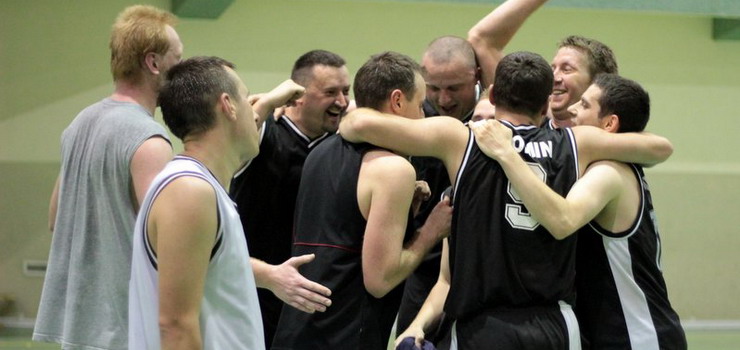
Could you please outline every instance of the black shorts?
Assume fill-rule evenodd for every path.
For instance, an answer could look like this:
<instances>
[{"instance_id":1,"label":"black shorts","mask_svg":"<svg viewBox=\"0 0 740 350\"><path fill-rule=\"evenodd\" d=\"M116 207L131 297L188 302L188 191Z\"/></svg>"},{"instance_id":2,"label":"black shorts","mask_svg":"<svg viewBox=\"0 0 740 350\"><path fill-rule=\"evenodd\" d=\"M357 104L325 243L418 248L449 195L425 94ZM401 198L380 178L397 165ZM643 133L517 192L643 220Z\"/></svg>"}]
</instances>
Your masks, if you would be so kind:
<instances>
[{"instance_id":1,"label":"black shorts","mask_svg":"<svg viewBox=\"0 0 740 350\"><path fill-rule=\"evenodd\" d=\"M452 331L452 343L449 349L468 350L490 349L543 350L548 349L557 350L580 349L580 336L576 319L571 307L564 302L559 305L548 307L535 307L484 312L471 318L456 322Z\"/></svg>"}]
</instances>

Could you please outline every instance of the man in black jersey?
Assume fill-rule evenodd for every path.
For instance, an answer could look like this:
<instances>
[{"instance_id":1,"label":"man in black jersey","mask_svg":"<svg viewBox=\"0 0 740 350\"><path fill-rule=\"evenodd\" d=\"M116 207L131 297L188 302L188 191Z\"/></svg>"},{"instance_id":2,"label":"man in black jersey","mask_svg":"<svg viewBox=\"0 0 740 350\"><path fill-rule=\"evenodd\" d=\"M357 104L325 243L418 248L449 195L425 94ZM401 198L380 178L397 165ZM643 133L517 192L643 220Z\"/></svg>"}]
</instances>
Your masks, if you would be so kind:
<instances>
[{"instance_id":1,"label":"man in black jersey","mask_svg":"<svg viewBox=\"0 0 740 350\"><path fill-rule=\"evenodd\" d=\"M670 304L660 265L661 245L649 188L640 165L610 161L600 161L591 163L564 199L534 176L522 159L511 146L509 129L491 122L485 127L475 129L476 139L482 150L500 163L533 217L551 232L566 235L579 231L576 266L578 273L576 277L577 306L576 313L584 338L593 349L687 349L687 344L678 316ZM650 103L648 94L636 82L611 74L601 74L583 94L580 101L569 109L577 125L592 125L612 133L642 131L649 120Z\"/></svg>"},{"instance_id":2,"label":"man in black jersey","mask_svg":"<svg viewBox=\"0 0 740 350\"><path fill-rule=\"evenodd\" d=\"M348 106L349 76L344 59L334 53L322 50L312 50L297 59L291 73L291 80L305 88L305 93L276 120L268 114L261 115L260 154L236 173L232 182L230 194L237 205L245 232L259 289L258 291L267 347L271 344L284 301L288 304L305 312L323 311L331 304L328 298L330 290L301 276L297 271L297 267L312 260L314 256L308 255L291 258L294 207L304 161L315 146L336 132L339 117Z\"/></svg>"},{"instance_id":3,"label":"man in black jersey","mask_svg":"<svg viewBox=\"0 0 740 350\"><path fill-rule=\"evenodd\" d=\"M367 109L358 109L345 117L339 127L343 137L354 142L365 141L406 154L437 157L443 161L454 187L453 198L454 213L449 243L444 246L440 277L414 322L398 340L407 335L422 341L425 328L444 311L456 321L452 334L453 345L461 349L502 348L566 348L579 345L577 323L568 303L572 302L574 285L575 241L571 239L559 240L531 219L497 163L483 154L473 142L472 132L456 119L443 117L412 120L386 115ZM576 130L548 130L536 128L546 111L553 80L552 71L546 61L536 54L520 52L504 56L498 65L490 98L496 109L496 118L507 122L517 133L515 139L517 150L538 166L539 174L560 193L566 193L586 165L597 159L609 158L642 163L655 163L666 159L673 149L670 143L659 136L630 134L611 134L596 128L583 127Z\"/></svg>"},{"instance_id":4,"label":"man in black jersey","mask_svg":"<svg viewBox=\"0 0 740 350\"><path fill-rule=\"evenodd\" d=\"M554 83L547 116L542 125L552 128L575 126L567 108L578 101L582 93L586 90L597 75L603 73L618 73L618 68L615 55L608 46L596 40L575 35L571 35L558 42L558 49L551 63L554 74ZM492 75L495 69L495 64L501 56L504 47L527 18L537 9L543 5L547 0L508 0L485 17L470 30L468 40L472 43L479 61L481 62L481 76Z\"/></svg>"},{"instance_id":5,"label":"man in black jersey","mask_svg":"<svg viewBox=\"0 0 740 350\"><path fill-rule=\"evenodd\" d=\"M533 6L525 10L517 9L517 13L498 10L496 19L498 25L485 32L471 31L467 39L454 36L443 36L435 39L426 47L421 60L422 72L427 88L424 109L426 117L443 115L450 116L465 122L470 120L482 89L492 83L492 70L481 70L478 65L479 61L471 43L478 45L486 45L486 54L480 62L493 68L503 55L503 49L527 16L538 7ZM441 243L431 251L419 267L407 280L397 323L397 331L405 329L413 319L438 277ZM436 204L441 193L450 186L447 171L439 160L431 157L412 157L411 162L417 171L417 178L428 183L432 193L432 199L422 204L420 212L414 219L414 225L420 227ZM437 340L446 334L443 326L438 334L429 334L430 339Z\"/></svg>"},{"instance_id":6,"label":"man in black jersey","mask_svg":"<svg viewBox=\"0 0 740 350\"><path fill-rule=\"evenodd\" d=\"M315 254L315 261L300 268L303 275L332 289L333 305L323 313L306 314L291 308L283 308L272 349L385 349L400 300L401 288L396 288L416 267L427 252L449 232L451 210L448 199L439 203L418 233L408 224L415 187L415 172L410 163L400 155L370 145L349 143L337 135L333 135L315 149L306 160L296 203L293 255ZM406 56L391 52L385 52L371 57L357 72L354 85L357 106L373 108L409 119L423 118L422 105L425 88L419 65Z\"/></svg>"}]
</instances>

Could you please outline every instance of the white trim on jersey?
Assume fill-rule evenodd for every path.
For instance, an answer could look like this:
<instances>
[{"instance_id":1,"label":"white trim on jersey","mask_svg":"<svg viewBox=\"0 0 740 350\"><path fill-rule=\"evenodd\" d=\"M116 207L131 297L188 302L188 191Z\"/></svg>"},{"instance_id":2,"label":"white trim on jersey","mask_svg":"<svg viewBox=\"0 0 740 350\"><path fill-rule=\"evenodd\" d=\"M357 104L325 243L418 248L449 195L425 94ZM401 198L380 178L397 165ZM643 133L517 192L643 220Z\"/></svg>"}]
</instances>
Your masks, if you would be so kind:
<instances>
[{"instance_id":1,"label":"white trim on jersey","mask_svg":"<svg viewBox=\"0 0 740 350\"><path fill-rule=\"evenodd\" d=\"M258 145L261 146L268 124L266 120L265 122L263 122L262 126L259 131L259 141ZM254 158L252 158L243 165L240 169L236 171L232 178L235 178L240 176L249 166Z\"/></svg>"},{"instance_id":2,"label":"white trim on jersey","mask_svg":"<svg viewBox=\"0 0 740 350\"><path fill-rule=\"evenodd\" d=\"M651 316L647 299L644 292L638 284L633 274L631 254L629 250L629 238L637 232L640 227L646 202L644 185L635 166L630 164L640 186L640 206L637 217L630 230L620 237L614 237L614 233L603 230L593 223L589 223L590 228L601 236L602 241L617 290L632 348L649 350L660 348L656 329ZM630 308L624 308L627 304Z\"/></svg>"},{"instance_id":3,"label":"white trim on jersey","mask_svg":"<svg viewBox=\"0 0 740 350\"><path fill-rule=\"evenodd\" d=\"M560 310L566 324L568 334L568 338L569 350L581 350L581 345L580 338L581 338L579 326L578 321L574 312L571 305L564 301L560 300L558 303L560 307Z\"/></svg>"},{"instance_id":4,"label":"white trim on jersey","mask_svg":"<svg viewBox=\"0 0 740 350\"><path fill-rule=\"evenodd\" d=\"M144 245L146 249L146 252L156 271L158 268L158 260L155 252L149 239L148 230L148 223L151 211L151 206L148 206L144 215L142 226L144 241ZM183 172L172 173L167 179L163 180L160 184L154 191L152 199L150 202L153 205L161 191L173 181L178 178L185 176L189 176L201 179L211 184L206 177L198 173L190 171L181 171ZM184 158L179 156L174 159L186 159L190 160L192 158ZM220 228L217 236L220 236Z\"/></svg>"},{"instance_id":5,"label":"white trim on jersey","mask_svg":"<svg viewBox=\"0 0 740 350\"><path fill-rule=\"evenodd\" d=\"M457 175L455 180L454 189L452 193L451 203L453 203L455 198L460 181L461 177L466 166L472 149L472 145L475 140L473 131L469 128L469 138L464 157L461 164L458 169Z\"/></svg>"},{"instance_id":6,"label":"white trim on jersey","mask_svg":"<svg viewBox=\"0 0 740 350\"><path fill-rule=\"evenodd\" d=\"M616 286L623 312L632 348L641 350L660 349L656 331L645 294L636 282L632 271L632 260L630 256L628 238L617 239L602 237L604 247ZM624 305L631 305L625 309Z\"/></svg>"},{"instance_id":7,"label":"white trim on jersey","mask_svg":"<svg viewBox=\"0 0 740 350\"><path fill-rule=\"evenodd\" d=\"M571 128L566 128L564 129L567 134L569 138L572 150L572 152L574 159L574 167L577 178L580 178L579 159L578 151L575 137Z\"/></svg>"},{"instance_id":8,"label":"white trim on jersey","mask_svg":"<svg viewBox=\"0 0 740 350\"><path fill-rule=\"evenodd\" d=\"M300 130L291 119L284 115L282 118L284 118L288 125L293 129L295 133L305 140L308 144L308 149L312 148L322 140L327 137L329 136L329 132L325 133L314 140L313 141Z\"/></svg>"}]
</instances>

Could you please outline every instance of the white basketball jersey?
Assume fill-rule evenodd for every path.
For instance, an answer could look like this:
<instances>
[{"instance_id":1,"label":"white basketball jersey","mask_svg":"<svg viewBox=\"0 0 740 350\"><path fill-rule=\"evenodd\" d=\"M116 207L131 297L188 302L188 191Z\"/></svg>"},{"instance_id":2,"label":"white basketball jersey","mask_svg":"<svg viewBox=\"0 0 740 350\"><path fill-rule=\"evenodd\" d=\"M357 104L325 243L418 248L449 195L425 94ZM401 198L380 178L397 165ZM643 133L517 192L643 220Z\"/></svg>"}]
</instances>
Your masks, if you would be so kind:
<instances>
[{"instance_id":1,"label":"white basketball jersey","mask_svg":"<svg viewBox=\"0 0 740 350\"><path fill-rule=\"evenodd\" d=\"M173 180L182 176L198 177L210 183L217 194L219 224L206 277L199 321L204 349L264 349L264 338L255 282L243 229L236 209L228 194L203 164L192 158L178 155L159 173L150 186L138 215L134 233L131 276L129 288L129 349L160 349L158 282L157 259L149 243L146 227L152 204L163 188Z\"/></svg>"}]
</instances>

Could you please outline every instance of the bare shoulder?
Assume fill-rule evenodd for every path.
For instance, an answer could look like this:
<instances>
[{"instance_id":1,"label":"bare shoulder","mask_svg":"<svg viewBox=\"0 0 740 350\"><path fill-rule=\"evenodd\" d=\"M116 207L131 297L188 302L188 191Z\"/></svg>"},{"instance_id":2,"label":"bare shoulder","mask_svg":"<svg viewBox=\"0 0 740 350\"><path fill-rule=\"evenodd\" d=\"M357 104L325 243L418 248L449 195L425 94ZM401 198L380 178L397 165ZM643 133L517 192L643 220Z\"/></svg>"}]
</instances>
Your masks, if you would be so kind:
<instances>
[{"instance_id":1,"label":"bare shoulder","mask_svg":"<svg viewBox=\"0 0 740 350\"><path fill-rule=\"evenodd\" d=\"M412 181L415 180L415 170L408 160L390 151L382 149L375 149L367 152L363 157L363 168L370 176L389 179L392 177L395 178L406 179L410 177Z\"/></svg>"},{"instance_id":2,"label":"bare shoulder","mask_svg":"<svg viewBox=\"0 0 740 350\"><path fill-rule=\"evenodd\" d=\"M621 178L632 177L632 171L630 165L622 162L610 160L599 160L592 163L587 167L583 176L594 177L601 178L604 182L610 179L613 181L617 181Z\"/></svg>"},{"instance_id":3,"label":"bare shoulder","mask_svg":"<svg viewBox=\"0 0 740 350\"><path fill-rule=\"evenodd\" d=\"M194 176L180 176L169 183L162 189L154 204L156 206L165 206L169 207L173 210L177 210L181 213L183 218L189 217L185 213L194 213L199 211L212 202L215 206L216 196L216 192L212 185L204 179Z\"/></svg>"}]
</instances>

